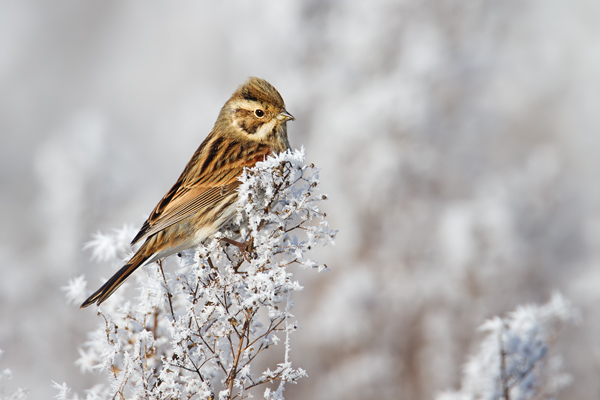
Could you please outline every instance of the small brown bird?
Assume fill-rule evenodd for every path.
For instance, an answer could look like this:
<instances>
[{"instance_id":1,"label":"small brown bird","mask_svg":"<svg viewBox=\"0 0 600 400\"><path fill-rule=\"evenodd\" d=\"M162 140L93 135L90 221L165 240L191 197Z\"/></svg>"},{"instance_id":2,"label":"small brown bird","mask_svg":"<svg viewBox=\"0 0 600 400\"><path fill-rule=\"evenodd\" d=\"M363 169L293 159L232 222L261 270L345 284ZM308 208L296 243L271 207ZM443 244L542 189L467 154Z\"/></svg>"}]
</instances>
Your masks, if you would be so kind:
<instances>
[{"instance_id":1,"label":"small brown bird","mask_svg":"<svg viewBox=\"0 0 600 400\"><path fill-rule=\"evenodd\" d=\"M81 308L104 302L137 268L186 249L196 246L215 233L234 216L236 209L238 178L245 167L251 167L271 154L289 150L286 122L295 118L286 111L284 102L278 91L265 80L252 77L237 89L221 110L213 129L195 152L177 181L152 212L131 244L146 240L131 259L98 290L82 303Z\"/></svg>"}]
</instances>

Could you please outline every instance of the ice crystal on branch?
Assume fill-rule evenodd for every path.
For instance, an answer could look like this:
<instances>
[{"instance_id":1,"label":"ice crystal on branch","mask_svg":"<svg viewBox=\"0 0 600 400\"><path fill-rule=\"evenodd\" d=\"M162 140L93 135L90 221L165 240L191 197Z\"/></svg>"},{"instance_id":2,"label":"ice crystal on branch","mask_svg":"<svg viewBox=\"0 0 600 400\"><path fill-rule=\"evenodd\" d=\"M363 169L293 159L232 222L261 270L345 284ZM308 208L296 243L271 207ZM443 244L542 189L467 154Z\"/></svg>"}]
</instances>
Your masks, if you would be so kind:
<instances>
[{"instance_id":1,"label":"ice crystal on branch","mask_svg":"<svg viewBox=\"0 0 600 400\"><path fill-rule=\"evenodd\" d=\"M107 373L109 383L88 392L88 399L126 398L131 399L241 399L249 396L249 389L265 384L264 398L283 399L284 383L293 382L306 375L304 370L293 368L289 356L289 336L297 327L292 319L290 293L303 289L287 269L294 265L323 269L327 267L304 257L313 246L333 243L336 232L330 230L317 204L326 197L318 193L318 169L304 164L304 150L272 156L245 171L240 178L238 213L233 222L205 244L182 254L177 271L171 272L160 263L145 266L146 273L136 273L140 294L137 298L126 301L121 290L99 308L103 324L91 334L78 362L82 370L99 370ZM283 361L262 372L254 371L253 362L261 352L279 343L284 339ZM100 259L120 246L113 238L98 234L94 240L102 249L94 249L94 256ZM244 250L225 244L227 239L246 244Z\"/></svg>"},{"instance_id":2,"label":"ice crystal on branch","mask_svg":"<svg viewBox=\"0 0 600 400\"><path fill-rule=\"evenodd\" d=\"M4 385L2 381L12 379L12 371L8 368L4 368L6 369L0 370L0 400L26 400L28 397L28 392L25 390L20 388L13 392L9 394L5 393ZM0 351L0 360L4 352L1 348Z\"/></svg>"},{"instance_id":3,"label":"ice crystal on branch","mask_svg":"<svg viewBox=\"0 0 600 400\"><path fill-rule=\"evenodd\" d=\"M461 392L445 393L439 396L437 400L466 400L475 399L504 400L553 399L559 390L570 383L570 377L561 371L561 359L549 356L551 346L556 339L563 324L577 319L578 313L561 295L555 294L549 303L542 306L527 305L519 307L505 318L496 317L485 322L480 329L488 334L482 343L479 353L466 364Z\"/></svg>"}]
</instances>

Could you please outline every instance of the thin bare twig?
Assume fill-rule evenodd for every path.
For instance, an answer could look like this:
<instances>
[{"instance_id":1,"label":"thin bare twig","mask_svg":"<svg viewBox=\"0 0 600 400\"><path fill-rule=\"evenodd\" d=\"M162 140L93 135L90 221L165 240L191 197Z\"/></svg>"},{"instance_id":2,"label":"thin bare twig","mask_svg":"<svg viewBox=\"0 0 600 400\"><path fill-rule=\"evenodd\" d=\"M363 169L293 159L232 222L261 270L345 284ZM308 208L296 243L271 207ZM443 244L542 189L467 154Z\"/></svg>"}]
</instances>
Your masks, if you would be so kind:
<instances>
[{"instance_id":1,"label":"thin bare twig","mask_svg":"<svg viewBox=\"0 0 600 400\"><path fill-rule=\"evenodd\" d=\"M500 331L499 336L499 343L501 360L501 366L500 377L504 399L506 400L510 400L509 387L507 382L506 371L506 352L504 348L503 340L504 324Z\"/></svg>"},{"instance_id":2,"label":"thin bare twig","mask_svg":"<svg viewBox=\"0 0 600 400\"><path fill-rule=\"evenodd\" d=\"M175 319L174 311L172 301L171 299L172 295L169 290L168 285L162 264L162 260L158 260L157 263L162 274L166 289L166 294L168 301L171 313L172 318Z\"/></svg>"}]
</instances>

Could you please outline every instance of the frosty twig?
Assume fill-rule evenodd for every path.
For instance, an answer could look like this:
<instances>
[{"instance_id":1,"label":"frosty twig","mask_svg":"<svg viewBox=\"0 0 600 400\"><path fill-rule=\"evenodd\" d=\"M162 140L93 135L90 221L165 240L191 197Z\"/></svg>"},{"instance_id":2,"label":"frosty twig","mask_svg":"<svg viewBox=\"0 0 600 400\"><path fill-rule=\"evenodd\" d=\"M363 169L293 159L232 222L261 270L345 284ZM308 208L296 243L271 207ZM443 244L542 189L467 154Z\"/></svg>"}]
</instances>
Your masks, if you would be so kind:
<instances>
[{"instance_id":1,"label":"frosty twig","mask_svg":"<svg viewBox=\"0 0 600 400\"><path fill-rule=\"evenodd\" d=\"M95 398L194 399L240 399L248 397L249 389L276 381L280 382L279 387L265 389L264 398L283 399L284 384L305 376L304 370L293 368L289 356L289 335L296 329L297 323L290 323L291 311L290 293L303 289L287 270L292 264L323 270L325 266L305 258L305 253L318 244L332 243L336 232L330 230L317 204L324 197L318 193L318 169L304 165L304 151L295 151L269 158L243 173L240 179L238 214L230 226L193 252L183 252L178 270L172 273L160 263L154 268L147 268L150 276L142 277L141 292L137 299L127 301L120 292L100 307L100 313L106 321L98 331L92 333L79 362L80 366L108 372L109 384L95 389ZM279 333L285 333L285 357L274 370L269 369L258 374L252 370L252 364L259 354L280 342ZM221 237L246 243L248 260L237 247L222 244Z\"/></svg>"}]
</instances>

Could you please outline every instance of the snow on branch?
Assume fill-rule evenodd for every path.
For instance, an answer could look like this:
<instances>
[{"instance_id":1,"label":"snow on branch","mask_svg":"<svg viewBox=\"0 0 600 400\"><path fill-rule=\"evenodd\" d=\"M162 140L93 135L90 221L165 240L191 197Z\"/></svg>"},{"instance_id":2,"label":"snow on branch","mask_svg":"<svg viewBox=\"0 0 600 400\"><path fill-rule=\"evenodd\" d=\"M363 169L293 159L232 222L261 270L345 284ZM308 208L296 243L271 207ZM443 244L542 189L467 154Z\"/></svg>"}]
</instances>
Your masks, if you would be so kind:
<instances>
[{"instance_id":1,"label":"snow on branch","mask_svg":"<svg viewBox=\"0 0 600 400\"><path fill-rule=\"evenodd\" d=\"M437 400L461 400L482 399L497 400L553 399L559 390L568 385L571 380L570 376L562 372L561 359L557 356L550 356L550 350L565 322L572 322L578 320L578 313L565 298L558 294L554 294L551 300L543 306L529 305L519 307L504 318L495 317L485 322L479 329L486 333L479 352L465 365L461 391L456 392L447 392L438 396Z\"/></svg>"},{"instance_id":2,"label":"snow on branch","mask_svg":"<svg viewBox=\"0 0 600 400\"><path fill-rule=\"evenodd\" d=\"M292 265L323 270L327 267L305 257L314 246L332 243L337 233L329 229L324 213L319 210L318 203L327 198L318 193L318 169L304 164L304 149L271 157L242 173L237 215L232 223L204 245L181 254L178 270L172 272L160 262L144 267L147 273L135 273L140 295L133 299L125 299L122 288L98 309L102 319L101 326L90 334L77 363L83 371L99 371L106 374L109 383L97 386L87 392L87 399L242 399L248 397L248 390L265 384L264 398L283 399L284 383L295 382L307 374L300 368L294 368L289 358L289 335L297 329L293 319L290 293L303 289L288 270ZM94 257L101 260L115 259L121 246L116 232L113 236L97 234L92 245ZM262 352L280 343L283 338L283 360L273 368L257 373L253 363ZM65 289L69 301L80 297L85 283L78 277ZM224 238L246 243L246 252L226 244Z\"/></svg>"}]
</instances>

